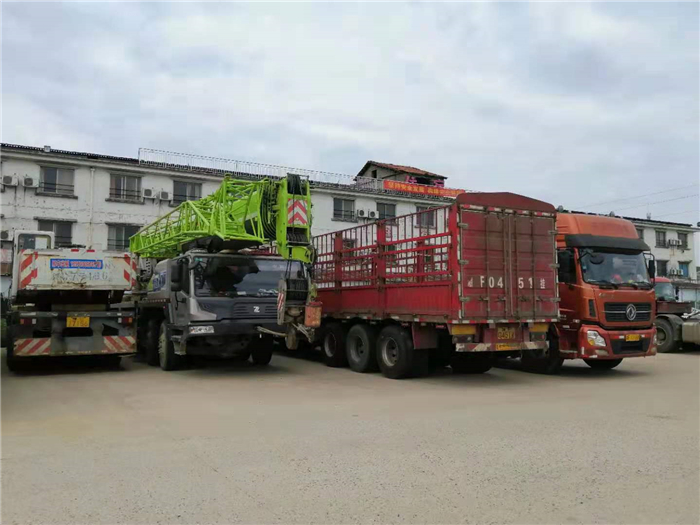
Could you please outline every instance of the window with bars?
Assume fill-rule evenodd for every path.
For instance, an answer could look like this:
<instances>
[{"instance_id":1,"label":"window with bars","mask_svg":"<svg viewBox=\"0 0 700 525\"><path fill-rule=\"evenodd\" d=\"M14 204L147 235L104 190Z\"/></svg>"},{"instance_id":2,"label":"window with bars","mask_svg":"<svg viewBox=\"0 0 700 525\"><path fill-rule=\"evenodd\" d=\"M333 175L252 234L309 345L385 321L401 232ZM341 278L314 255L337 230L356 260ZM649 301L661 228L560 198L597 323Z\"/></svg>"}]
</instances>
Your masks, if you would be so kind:
<instances>
[{"instance_id":1,"label":"window with bars","mask_svg":"<svg viewBox=\"0 0 700 525\"><path fill-rule=\"evenodd\" d=\"M680 242L680 247L683 249L688 249L688 233L678 232L677 235Z\"/></svg>"},{"instance_id":2,"label":"window with bars","mask_svg":"<svg viewBox=\"0 0 700 525\"><path fill-rule=\"evenodd\" d=\"M110 192L109 197L113 199L136 201L140 201L142 197L141 194L141 177L128 175L116 174L110 174Z\"/></svg>"},{"instance_id":3,"label":"window with bars","mask_svg":"<svg viewBox=\"0 0 700 525\"><path fill-rule=\"evenodd\" d=\"M436 215L435 210L429 207L423 206L417 206L416 210L419 214L417 217L417 226L422 227L430 228L435 227L436 219Z\"/></svg>"},{"instance_id":4,"label":"window with bars","mask_svg":"<svg viewBox=\"0 0 700 525\"><path fill-rule=\"evenodd\" d=\"M667 276L668 266L668 261L662 260L656 260L656 274L661 277L665 277Z\"/></svg>"},{"instance_id":5,"label":"window with bars","mask_svg":"<svg viewBox=\"0 0 700 525\"><path fill-rule=\"evenodd\" d=\"M138 232L141 226L124 224L122 225L109 225L108 232L108 250L127 251L129 248L129 238Z\"/></svg>"},{"instance_id":6,"label":"window with bars","mask_svg":"<svg viewBox=\"0 0 700 525\"><path fill-rule=\"evenodd\" d=\"M56 247L66 247L72 245L72 223L67 221L42 220L38 220L38 230L52 232L54 233Z\"/></svg>"},{"instance_id":7,"label":"window with bars","mask_svg":"<svg viewBox=\"0 0 700 525\"><path fill-rule=\"evenodd\" d=\"M682 277L688 278L690 275L690 271L689 267L690 263L688 262L679 262L679 265L678 263L680 273Z\"/></svg>"},{"instance_id":8,"label":"window with bars","mask_svg":"<svg viewBox=\"0 0 700 525\"><path fill-rule=\"evenodd\" d=\"M666 231L658 230L655 231L656 247L666 247Z\"/></svg>"},{"instance_id":9,"label":"window with bars","mask_svg":"<svg viewBox=\"0 0 700 525\"><path fill-rule=\"evenodd\" d=\"M644 229L642 228L636 228L636 229L639 239L644 239Z\"/></svg>"},{"instance_id":10,"label":"window with bars","mask_svg":"<svg viewBox=\"0 0 700 525\"><path fill-rule=\"evenodd\" d=\"M396 217L396 204L382 203L377 203L378 219L387 219Z\"/></svg>"},{"instance_id":11,"label":"window with bars","mask_svg":"<svg viewBox=\"0 0 700 525\"><path fill-rule=\"evenodd\" d=\"M355 200L346 199L334 198L334 203L333 218L343 220L347 220L352 221L355 217Z\"/></svg>"},{"instance_id":12,"label":"window with bars","mask_svg":"<svg viewBox=\"0 0 700 525\"><path fill-rule=\"evenodd\" d=\"M40 172L40 180L39 191L46 193L51 193L59 195L74 195L74 169L43 166Z\"/></svg>"},{"instance_id":13,"label":"window with bars","mask_svg":"<svg viewBox=\"0 0 700 525\"><path fill-rule=\"evenodd\" d=\"M200 183L178 181L174 181L173 192L173 203L180 203L187 201L197 200L201 198L202 192L202 184Z\"/></svg>"}]
</instances>

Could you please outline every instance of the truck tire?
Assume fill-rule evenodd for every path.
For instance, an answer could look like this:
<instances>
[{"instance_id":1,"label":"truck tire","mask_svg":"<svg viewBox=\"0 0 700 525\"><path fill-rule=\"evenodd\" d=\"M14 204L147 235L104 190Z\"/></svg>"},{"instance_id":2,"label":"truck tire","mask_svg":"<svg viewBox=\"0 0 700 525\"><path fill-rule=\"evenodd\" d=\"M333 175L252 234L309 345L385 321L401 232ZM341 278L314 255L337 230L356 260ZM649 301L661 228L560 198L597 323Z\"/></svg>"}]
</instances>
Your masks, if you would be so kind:
<instances>
[{"instance_id":1,"label":"truck tire","mask_svg":"<svg viewBox=\"0 0 700 525\"><path fill-rule=\"evenodd\" d=\"M415 350L410 333L405 329L396 325L391 325L384 328L380 333L377 343L376 356L379 367L384 376L393 379L399 379L424 375L428 371L429 357L429 350Z\"/></svg>"},{"instance_id":2,"label":"truck tire","mask_svg":"<svg viewBox=\"0 0 700 525\"><path fill-rule=\"evenodd\" d=\"M22 369L21 365L25 363L21 358L17 358L14 354L14 337L12 331L9 326L8 329L6 344L6 363L8 370L14 373L18 372Z\"/></svg>"},{"instance_id":3,"label":"truck tire","mask_svg":"<svg viewBox=\"0 0 700 525\"><path fill-rule=\"evenodd\" d=\"M348 364L353 371L360 373L375 372L379 370L375 352L377 338L375 328L365 323L359 323L351 327L348 331L345 345Z\"/></svg>"},{"instance_id":4,"label":"truck tire","mask_svg":"<svg viewBox=\"0 0 700 525\"><path fill-rule=\"evenodd\" d=\"M322 342L323 357L326 365L330 367L343 367L348 365L345 345L346 338L345 329L341 323L333 322L326 325L323 331Z\"/></svg>"},{"instance_id":5,"label":"truck tire","mask_svg":"<svg viewBox=\"0 0 700 525\"><path fill-rule=\"evenodd\" d=\"M490 370L493 365L493 358L491 355L464 353L455 353L452 358L451 365L453 373L462 374L481 374Z\"/></svg>"},{"instance_id":6,"label":"truck tire","mask_svg":"<svg viewBox=\"0 0 700 525\"><path fill-rule=\"evenodd\" d=\"M674 332L672 324L667 319L661 318L657 318L655 321L655 325L657 329L657 353L667 353L675 351L677 344L674 337Z\"/></svg>"},{"instance_id":7,"label":"truck tire","mask_svg":"<svg viewBox=\"0 0 700 525\"><path fill-rule=\"evenodd\" d=\"M558 339L551 334L548 335L549 341L549 348L544 351L522 351L521 362L525 370L541 374L554 375L560 372L564 360L560 357Z\"/></svg>"},{"instance_id":8,"label":"truck tire","mask_svg":"<svg viewBox=\"0 0 700 525\"><path fill-rule=\"evenodd\" d=\"M160 321L154 318L147 320L146 339L144 343L145 351L145 359L147 364L151 366L158 366L160 361L159 356L159 337L161 325Z\"/></svg>"},{"instance_id":9,"label":"truck tire","mask_svg":"<svg viewBox=\"0 0 700 525\"><path fill-rule=\"evenodd\" d=\"M160 324L160 329L158 343L158 352L160 368L165 371L172 371L178 369L181 364L181 356L174 353L174 343L168 339L167 335L166 322L164 321Z\"/></svg>"},{"instance_id":10,"label":"truck tire","mask_svg":"<svg viewBox=\"0 0 700 525\"><path fill-rule=\"evenodd\" d=\"M271 360L273 351L273 341L271 336L264 336L251 343L251 358L254 365L261 366L267 366Z\"/></svg>"},{"instance_id":11,"label":"truck tire","mask_svg":"<svg viewBox=\"0 0 700 525\"><path fill-rule=\"evenodd\" d=\"M586 364L593 369L602 370L610 370L614 368L620 364L623 359L602 360L588 359L584 359Z\"/></svg>"}]
</instances>

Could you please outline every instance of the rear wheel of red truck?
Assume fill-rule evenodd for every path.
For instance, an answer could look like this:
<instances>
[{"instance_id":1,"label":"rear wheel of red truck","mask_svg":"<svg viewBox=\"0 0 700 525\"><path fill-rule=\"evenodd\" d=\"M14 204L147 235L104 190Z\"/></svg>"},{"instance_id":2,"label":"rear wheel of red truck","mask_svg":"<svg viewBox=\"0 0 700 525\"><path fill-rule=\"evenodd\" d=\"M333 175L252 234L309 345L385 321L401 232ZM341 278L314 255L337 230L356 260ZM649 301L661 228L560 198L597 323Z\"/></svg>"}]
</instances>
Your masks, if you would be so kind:
<instances>
[{"instance_id":1,"label":"rear wheel of red truck","mask_svg":"<svg viewBox=\"0 0 700 525\"><path fill-rule=\"evenodd\" d=\"M594 369L603 370L609 370L614 368L618 366L622 361L622 359L604 360L585 359L586 364L590 367Z\"/></svg>"},{"instance_id":2,"label":"rear wheel of red truck","mask_svg":"<svg viewBox=\"0 0 700 525\"><path fill-rule=\"evenodd\" d=\"M424 375L428 369L429 352L425 350L416 350L409 331L397 325L391 325L384 328L380 333L377 344L377 361L380 369L386 377L396 379Z\"/></svg>"},{"instance_id":3,"label":"rear wheel of red truck","mask_svg":"<svg viewBox=\"0 0 700 525\"><path fill-rule=\"evenodd\" d=\"M359 373L374 372L378 370L378 365L375 352L377 338L375 328L362 322L351 327L346 336L346 348L347 362L352 370Z\"/></svg>"},{"instance_id":4,"label":"rear wheel of red truck","mask_svg":"<svg viewBox=\"0 0 700 525\"><path fill-rule=\"evenodd\" d=\"M323 330L322 345L324 360L327 366L332 367L343 367L348 365L345 345L346 337L345 329L341 323L333 322L327 324Z\"/></svg>"},{"instance_id":5,"label":"rear wheel of red truck","mask_svg":"<svg viewBox=\"0 0 700 525\"><path fill-rule=\"evenodd\" d=\"M564 360L560 356L558 339L551 332L548 336L549 348L545 350L528 350L522 352L521 362L525 370L542 374L554 375L560 372Z\"/></svg>"}]
</instances>

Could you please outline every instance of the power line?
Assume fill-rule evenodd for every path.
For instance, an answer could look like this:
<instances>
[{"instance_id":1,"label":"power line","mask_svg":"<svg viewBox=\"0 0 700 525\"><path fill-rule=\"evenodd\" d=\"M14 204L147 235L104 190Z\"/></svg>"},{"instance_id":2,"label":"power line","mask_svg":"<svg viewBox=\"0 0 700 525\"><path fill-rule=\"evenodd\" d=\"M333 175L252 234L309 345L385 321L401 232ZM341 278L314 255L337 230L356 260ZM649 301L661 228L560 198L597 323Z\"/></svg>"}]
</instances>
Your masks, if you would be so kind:
<instances>
[{"instance_id":1,"label":"power line","mask_svg":"<svg viewBox=\"0 0 700 525\"><path fill-rule=\"evenodd\" d=\"M657 218L670 216L683 214L688 213L698 212L698 209L694 209L692 210L687 210L681 211L665 214L654 216L653 215L652 220Z\"/></svg>"},{"instance_id":2,"label":"power line","mask_svg":"<svg viewBox=\"0 0 700 525\"><path fill-rule=\"evenodd\" d=\"M694 194L688 195L681 197L676 198L650 202L616 209L615 212L620 211L628 209L632 209L646 206L655 204L659 204L667 202L682 200L697 196L700 194L696 193Z\"/></svg>"},{"instance_id":3,"label":"power line","mask_svg":"<svg viewBox=\"0 0 700 525\"><path fill-rule=\"evenodd\" d=\"M596 204L590 204L577 207L584 208L588 207L599 206L605 204L628 200L661 194L688 188L693 187L697 187L698 183L687 186L679 187L660 191L647 194L624 198L607 201L600 202Z\"/></svg>"}]
</instances>

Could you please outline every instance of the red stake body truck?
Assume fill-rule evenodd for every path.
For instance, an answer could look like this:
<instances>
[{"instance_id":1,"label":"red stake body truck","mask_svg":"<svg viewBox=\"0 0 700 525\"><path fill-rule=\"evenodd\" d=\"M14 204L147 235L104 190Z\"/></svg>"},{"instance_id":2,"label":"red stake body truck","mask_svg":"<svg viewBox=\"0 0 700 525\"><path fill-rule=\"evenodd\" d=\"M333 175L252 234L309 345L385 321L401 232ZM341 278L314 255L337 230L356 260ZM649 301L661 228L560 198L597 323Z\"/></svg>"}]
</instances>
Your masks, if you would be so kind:
<instances>
[{"instance_id":1,"label":"red stake body truck","mask_svg":"<svg viewBox=\"0 0 700 525\"><path fill-rule=\"evenodd\" d=\"M427 372L430 360L450 364L456 372L482 373L488 370L496 353L545 352L559 314L555 242L555 208L549 204L512 193L465 193L458 196L453 204L399 217L383 220L315 237L314 243L317 253L314 276L324 317L319 337L326 363L330 366L349 366L358 373L380 369L386 377L397 378L421 375Z\"/></svg>"}]
</instances>

